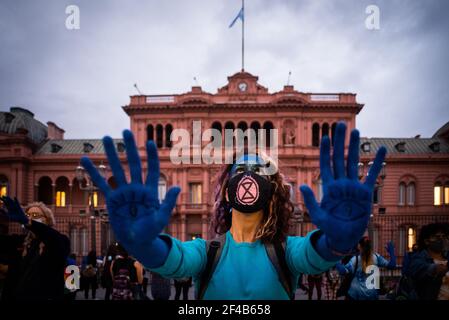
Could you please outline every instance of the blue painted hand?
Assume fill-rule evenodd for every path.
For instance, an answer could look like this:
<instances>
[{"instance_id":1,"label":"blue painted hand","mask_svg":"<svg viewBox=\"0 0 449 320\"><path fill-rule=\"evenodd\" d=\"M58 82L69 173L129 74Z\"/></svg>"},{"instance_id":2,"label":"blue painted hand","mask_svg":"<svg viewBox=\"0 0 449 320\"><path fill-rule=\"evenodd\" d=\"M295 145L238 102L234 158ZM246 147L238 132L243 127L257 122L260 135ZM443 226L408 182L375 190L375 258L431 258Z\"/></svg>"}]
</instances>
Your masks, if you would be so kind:
<instances>
[{"instance_id":1,"label":"blue painted hand","mask_svg":"<svg viewBox=\"0 0 449 320\"><path fill-rule=\"evenodd\" d=\"M158 236L167 225L172 211L176 204L176 200L180 191L180 187L173 187L168 190L165 199L160 203L158 196L158 183L160 174L159 163L156 146L152 140L147 143L147 156L148 172L145 184L143 183L141 163L132 132L126 129L123 133L131 179L131 183L127 183L125 174L114 146L113 140L107 136L103 138L103 142L106 154L117 185L116 189L112 190L105 180L96 169L89 158L83 156L81 163L91 177L93 181L100 189L105 196L111 225L117 239L127 250L147 267L155 267L161 265L165 260L169 249L166 243Z\"/></svg>"},{"instance_id":2,"label":"blue painted hand","mask_svg":"<svg viewBox=\"0 0 449 320\"><path fill-rule=\"evenodd\" d=\"M370 217L372 205L372 196L377 177L382 167L386 152L384 147L379 148L372 166L364 183L360 182L358 176L359 148L360 139L358 129L351 132L346 171L345 168L344 146L346 129L345 123L338 123L335 132L332 161L333 165L331 169L330 148L330 140L326 135L322 138L320 150L320 169L323 186L323 200L318 204L311 189L305 185L300 187L307 208L313 222L324 234L318 241L317 250L325 256L330 257L352 251L366 230Z\"/></svg>"},{"instance_id":3,"label":"blue painted hand","mask_svg":"<svg viewBox=\"0 0 449 320\"><path fill-rule=\"evenodd\" d=\"M0 200L4 203L4 206L7 210L0 208L0 212L6 216L10 221L17 222L25 225L28 224L29 220L25 213L24 212L19 202L15 197L13 201L13 199L7 196L3 196Z\"/></svg>"}]
</instances>

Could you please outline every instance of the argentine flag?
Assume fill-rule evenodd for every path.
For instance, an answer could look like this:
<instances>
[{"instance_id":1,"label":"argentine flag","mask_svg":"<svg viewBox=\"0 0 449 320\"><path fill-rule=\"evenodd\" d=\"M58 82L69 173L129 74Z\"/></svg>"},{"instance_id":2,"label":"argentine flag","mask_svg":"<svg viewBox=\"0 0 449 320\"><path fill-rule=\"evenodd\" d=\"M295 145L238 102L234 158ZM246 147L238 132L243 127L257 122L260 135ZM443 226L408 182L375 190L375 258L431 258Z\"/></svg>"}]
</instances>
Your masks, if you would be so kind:
<instances>
[{"instance_id":1,"label":"argentine flag","mask_svg":"<svg viewBox=\"0 0 449 320\"><path fill-rule=\"evenodd\" d=\"M233 27L233 26L238 19L241 19L243 23L244 19L244 10L243 6L237 15L234 19L229 26L229 28Z\"/></svg>"}]
</instances>

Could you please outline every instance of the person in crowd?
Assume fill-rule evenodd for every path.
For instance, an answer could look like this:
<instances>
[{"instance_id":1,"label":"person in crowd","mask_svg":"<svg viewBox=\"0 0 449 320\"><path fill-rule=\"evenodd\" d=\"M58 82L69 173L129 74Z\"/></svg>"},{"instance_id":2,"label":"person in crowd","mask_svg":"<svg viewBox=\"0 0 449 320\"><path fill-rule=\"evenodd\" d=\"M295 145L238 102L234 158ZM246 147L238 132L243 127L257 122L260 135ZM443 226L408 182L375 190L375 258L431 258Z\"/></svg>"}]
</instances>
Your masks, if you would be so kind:
<instances>
[{"instance_id":1,"label":"person in crowd","mask_svg":"<svg viewBox=\"0 0 449 320\"><path fill-rule=\"evenodd\" d=\"M166 278L159 274L154 272L151 272L151 290L152 298L155 300L169 300L171 296L171 280L167 278Z\"/></svg>"},{"instance_id":2,"label":"person in crowd","mask_svg":"<svg viewBox=\"0 0 449 320\"><path fill-rule=\"evenodd\" d=\"M93 300L96 300L96 291L98 288L98 271L99 267L97 261L97 256L95 250L91 250L88 254L84 259L82 267L81 281L81 285L84 291L84 297L87 301L89 298L89 290L91 290L91 296Z\"/></svg>"},{"instance_id":3,"label":"person in crowd","mask_svg":"<svg viewBox=\"0 0 449 320\"><path fill-rule=\"evenodd\" d=\"M138 261L136 259L132 258L134 261L134 268L136 269L136 273L137 277L135 283L132 283L132 287L134 300L146 300L146 296L144 295L142 285L143 285L144 275L144 268L142 264Z\"/></svg>"},{"instance_id":4,"label":"person in crowd","mask_svg":"<svg viewBox=\"0 0 449 320\"><path fill-rule=\"evenodd\" d=\"M416 254L418 251L418 245L416 242L414 245L413 243L412 250L410 251L405 253L404 256L402 265L402 269L401 271L402 275L406 275L407 277L409 270L410 262L414 254Z\"/></svg>"},{"instance_id":5,"label":"person in crowd","mask_svg":"<svg viewBox=\"0 0 449 320\"><path fill-rule=\"evenodd\" d=\"M339 273L335 266L333 268L325 272L324 277L325 299L328 300L337 300L337 291L339 287L341 278Z\"/></svg>"},{"instance_id":6,"label":"person in crowd","mask_svg":"<svg viewBox=\"0 0 449 320\"><path fill-rule=\"evenodd\" d=\"M307 295L309 290L309 289L304 283L304 274L300 273L298 279L298 281L297 288L303 290Z\"/></svg>"},{"instance_id":7,"label":"person in crowd","mask_svg":"<svg viewBox=\"0 0 449 320\"><path fill-rule=\"evenodd\" d=\"M318 274L326 271L344 256L354 252L358 241L366 230L370 216L374 186L387 150L382 146L378 152L365 182L358 181L358 169L360 140L358 130L352 130L347 161L345 166L345 146L346 124L338 123L335 132L332 157L329 136L322 137L320 156L320 173L323 183L323 199L319 205L311 189L303 184L300 189L312 221L318 228L305 237L288 236L289 220L294 209L290 199L290 189L278 169L276 162L260 152L245 151L234 155L231 163L225 164L219 177L215 195L215 230L220 237L211 241L198 238L192 241L182 242L175 238L161 233L167 225L181 188L175 186L169 189L162 203L158 200L159 163L156 146L152 140L147 142L147 177L145 185L142 180L142 168L133 134L127 129L123 134L132 182L128 183L112 138L104 137L103 143L117 185L117 189L112 189L100 174L88 157L83 157L80 162L106 197L111 225L117 238L129 252L149 269L167 278L194 277L198 299L293 299L299 273ZM215 260L207 264L208 257Z\"/></svg>"},{"instance_id":8,"label":"person in crowd","mask_svg":"<svg viewBox=\"0 0 449 320\"><path fill-rule=\"evenodd\" d=\"M101 275L101 284L104 289L105 289L105 293L104 300L110 300L111 294L112 294L113 280L111 272L111 267L114 257L115 259L116 253L116 248L118 244L114 243L110 245L109 246L103 261L103 269Z\"/></svg>"},{"instance_id":9,"label":"person in crowd","mask_svg":"<svg viewBox=\"0 0 449 320\"><path fill-rule=\"evenodd\" d=\"M0 235L0 247L12 254L8 262L8 271L2 295L2 300L63 300L65 284L64 279L64 273L66 265L66 260L70 252L70 243L69 238L52 228L55 222L52 211L41 202L35 202L30 204L23 209L18 200L6 196L1 198L3 206L0 210L0 214L4 215L11 222L20 223L24 229L24 235Z\"/></svg>"},{"instance_id":10,"label":"person in crowd","mask_svg":"<svg viewBox=\"0 0 449 320\"><path fill-rule=\"evenodd\" d=\"M360 253L352 258L345 266L339 264L337 267L342 275L349 273L354 275L347 293L347 299L352 300L378 300L379 288L375 286L380 283L380 279L368 279L371 275L380 276L380 271L376 273L373 267L382 267L390 269L396 268L396 257L393 243L390 241L385 248L389 255L390 260L389 261L377 253L373 253L372 242L368 237L363 237L359 242L358 249Z\"/></svg>"},{"instance_id":11,"label":"person in crowd","mask_svg":"<svg viewBox=\"0 0 449 320\"><path fill-rule=\"evenodd\" d=\"M449 232L449 224L443 223L434 223L422 227L418 240L418 251L410 258L408 270L408 274L413 283L414 289L419 299L424 300L448 300L449 294L448 279L448 270Z\"/></svg>"},{"instance_id":12,"label":"person in crowd","mask_svg":"<svg viewBox=\"0 0 449 320\"><path fill-rule=\"evenodd\" d=\"M144 295L144 299L149 299L148 294L148 283L149 281L148 276L148 272L143 267L143 273L142 290Z\"/></svg>"},{"instance_id":13,"label":"person in crowd","mask_svg":"<svg viewBox=\"0 0 449 320\"><path fill-rule=\"evenodd\" d=\"M308 275L307 279L308 285L308 299L312 301L313 296L314 288L316 288L317 294L317 300L321 300L322 292L322 284L323 278L322 274L317 274L313 275Z\"/></svg>"},{"instance_id":14,"label":"person in crowd","mask_svg":"<svg viewBox=\"0 0 449 320\"><path fill-rule=\"evenodd\" d=\"M138 282L137 277L137 271L135 265L135 260L129 257L128 253L124 247L119 243L118 243L116 247L116 254L115 258L112 263L110 268L111 276L113 280L112 300L134 300L133 290L133 286Z\"/></svg>"},{"instance_id":15,"label":"person in crowd","mask_svg":"<svg viewBox=\"0 0 449 320\"><path fill-rule=\"evenodd\" d=\"M174 280L175 292L175 300L180 300L181 290L183 295L183 300L188 300L188 296L189 290L192 284L192 278L190 277L188 278L184 278L176 279Z\"/></svg>"}]
</instances>

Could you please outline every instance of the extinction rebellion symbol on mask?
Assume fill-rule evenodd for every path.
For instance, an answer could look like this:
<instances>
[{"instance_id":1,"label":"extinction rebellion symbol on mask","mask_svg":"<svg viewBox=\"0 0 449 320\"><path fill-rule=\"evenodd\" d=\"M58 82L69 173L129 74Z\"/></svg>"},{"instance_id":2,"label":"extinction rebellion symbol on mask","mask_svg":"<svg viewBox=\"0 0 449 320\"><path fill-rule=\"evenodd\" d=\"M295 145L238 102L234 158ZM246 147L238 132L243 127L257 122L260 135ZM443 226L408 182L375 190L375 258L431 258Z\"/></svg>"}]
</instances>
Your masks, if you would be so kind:
<instances>
[{"instance_id":1,"label":"extinction rebellion symbol on mask","mask_svg":"<svg viewBox=\"0 0 449 320\"><path fill-rule=\"evenodd\" d=\"M257 200L259 196L259 187L255 179L250 176L244 176L246 177L242 178L238 184L237 189L237 201L244 205L250 205L254 204Z\"/></svg>"}]
</instances>

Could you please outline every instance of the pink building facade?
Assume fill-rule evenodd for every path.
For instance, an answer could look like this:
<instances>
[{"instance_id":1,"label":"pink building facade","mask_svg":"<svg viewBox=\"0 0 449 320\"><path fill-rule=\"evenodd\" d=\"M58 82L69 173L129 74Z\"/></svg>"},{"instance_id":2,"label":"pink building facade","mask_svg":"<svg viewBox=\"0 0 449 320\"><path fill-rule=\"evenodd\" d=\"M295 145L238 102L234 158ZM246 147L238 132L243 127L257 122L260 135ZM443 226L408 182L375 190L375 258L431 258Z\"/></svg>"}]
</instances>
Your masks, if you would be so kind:
<instances>
[{"instance_id":1,"label":"pink building facade","mask_svg":"<svg viewBox=\"0 0 449 320\"><path fill-rule=\"evenodd\" d=\"M296 208L291 227L291 234L303 235L314 228L311 223L298 188L303 183L310 185L319 199L322 193L319 169L319 142L322 135L332 136L337 121L345 121L350 129L356 128L356 116L364 107L352 93L303 93L287 85L281 91L272 93L258 82L258 78L245 71L229 76L227 84L214 93L204 92L201 87L192 87L190 91L182 94L131 96L129 104L123 107L130 119L130 128L134 132L143 162L143 170L146 174L145 145L147 140L155 140L159 150L161 173L159 192L161 198L170 186L179 185L182 190L166 232L184 241L197 237L208 238L213 236L210 224L213 213L214 181L222 165L197 163L174 164L170 159L170 152L177 143L169 138L175 129L184 129L193 132L194 121L201 121L201 132L211 128L222 132L226 129L266 129L263 138L272 146L277 143L279 168L291 186L291 196ZM80 183L75 176L80 157L87 154L98 165L108 165L100 139L64 140L64 131L51 121L45 125L34 119L30 111L17 107L0 114L0 192L20 198L23 204L36 200L45 202L54 210L58 229L67 234L72 242L72 251L83 256L93 247L101 253L114 238L109 228L106 208L101 194L83 191L87 181ZM383 144L387 147L388 153L384 170L378 181L369 231L376 250L384 254L384 244L391 239L395 242L400 256L415 242L422 225L436 221L449 222L449 125L445 125L429 138L362 138L360 153L360 178L365 175L377 149ZM192 154L208 145L208 140L197 143L192 139L190 150ZM122 139L116 139L116 146L125 165L126 161ZM278 135L275 142L270 129L277 129ZM106 176L110 184L115 185L108 170ZM3 223L4 232L15 232L15 228L6 229Z\"/></svg>"}]
</instances>

